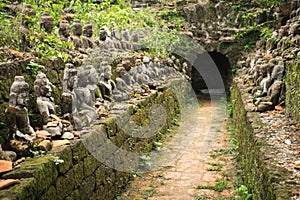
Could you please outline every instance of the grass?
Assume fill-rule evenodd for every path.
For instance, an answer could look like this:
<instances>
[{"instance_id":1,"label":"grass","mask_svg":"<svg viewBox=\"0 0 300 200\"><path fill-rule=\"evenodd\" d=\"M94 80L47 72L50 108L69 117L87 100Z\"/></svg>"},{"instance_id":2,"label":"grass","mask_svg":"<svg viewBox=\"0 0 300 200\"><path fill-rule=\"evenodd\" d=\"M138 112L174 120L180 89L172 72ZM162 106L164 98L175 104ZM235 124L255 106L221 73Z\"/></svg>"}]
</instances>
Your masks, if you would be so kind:
<instances>
[{"instance_id":1,"label":"grass","mask_svg":"<svg viewBox=\"0 0 300 200\"><path fill-rule=\"evenodd\" d=\"M207 168L207 171L221 171L221 170L224 165L220 163L210 163L210 164L212 167Z\"/></svg>"},{"instance_id":2,"label":"grass","mask_svg":"<svg viewBox=\"0 0 300 200\"><path fill-rule=\"evenodd\" d=\"M212 153L211 155L210 153L210 157L214 159L218 158L217 157L217 154L216 153Z\"/></svg>"},{"instance_id":3,"label":"grass","mask_svg":"<svg viewBox=\"0 0 300 200\"><path fill-rule=\"evenodd\" d=\"M195 198L193 199L198 200L205 200L205 197L202 197L196 194L192 196Z\"/></svg>"},{"instance_id":4,"label":"grass","mask_svg":"<svg viewBox=\"0 0 300 200\"><path fill-rule=\"evenodd\" d=\"M226 189L228 188L228 182L226 180L222 180L218 179L215 184L216 185L211 185L205 186L201 185L197 186L197 189L208 189L216 191L221 192Z\"/></svg>"},{"instance_id":5,"label":"grass","mask_svg":"<svg viewBox=\"0 0 300 200\"><path fill-rule=\"evenodd\" d=\"M216 152L216 153L226 155L231 154L232 150L231 152L231 149L217 149L213 151Z\"/></svg>"}]
</instances>

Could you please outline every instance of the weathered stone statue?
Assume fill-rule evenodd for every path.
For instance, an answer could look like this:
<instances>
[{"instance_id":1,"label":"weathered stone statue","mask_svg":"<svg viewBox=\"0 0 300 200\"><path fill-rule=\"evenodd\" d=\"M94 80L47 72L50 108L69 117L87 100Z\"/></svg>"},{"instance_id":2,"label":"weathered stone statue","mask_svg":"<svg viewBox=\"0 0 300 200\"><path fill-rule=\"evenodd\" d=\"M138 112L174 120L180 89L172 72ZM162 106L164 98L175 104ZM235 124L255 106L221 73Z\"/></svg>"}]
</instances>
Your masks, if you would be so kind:
<instances>
[{"instance_id":1,"label":"weathered stone statue","mask_svg":"<svg viewBox=\"0 0 300 200\"><path fill-rule=\"evenodd\" d=\"M81 48L83 44L82 45L82 41L80 37L81 37L82 33L82 26L79 19L75 19L72 26L72 31L73 35L71 39L72 39L73 43L74 43L75 49L77 49Z\"/></svg>"},{"instance_id":2,"label":"weathered stone statue","mask_svg":"<svg viewBox=\"0 0 300 200\"><path fill-rule=\"evenodd\" d=\"M105 41L109 35L107 27L102 27L100 28L99 37L100 42L101 41Z\"/></svg>"},{"instance_id":3,"label":"weathered stone statue","mask_svg":"<svg viewBox=\"0 0 300 200\"><path fill-rule=\"evenodd\" d=\"M116 88L115 82L111 79L112 74L111 71L111 66L107 64L105 64L100 67L102 67L102 71L100 75L100 79L99 86L101 93L101 94L104 99L111 100L112 91L115 87Z\"/></svg>"},{"instance_id":4,"label":"weathered stone statue","mask_svg":"<svg viewBox=\"0 0 300 200\"><path fill-rule=\"evenodd\" d=\"M34 90L37 96L37 105L43 121L43 129L48 131L51 135L52 136L61 135L62 131L62 125L60 121L53 121L50 117L51 114L55 114L55 106L52 100L51 93L52 95L51 83L43 72L39 71L36 77L36 79L34 83Z\"/></svg>"},{"instance_id":5,"label":"weathered stone statue","mask_svg":"<svg viewBox=\"0 0 300 200\"><path fill-rule=\"evenodd\" d=\"M25 81L24 76L16 76L14 81L10 89L9 103L9 107L6 109L5 114L8 128L9 132L8 141L12 142L12 140L20 141L21 143L24 142L28 145L24 148L27 148L32 144L34 139L36 135L34 129L30 125L30 123L28 115L28 111L26 107L29 100L29 85ZM19 150L18 147L11 144L11 146L15 146L12 148Z\"/></svg>"},{"instance_id":6,"label":"weathered stone statue","mask_svg":"<svg viewBox=\"0 0 300 200\"><path fill-rule=\"evenodd\" d=\"M46 76L43 72L39 71L36 77L36 79L34 83L34 90L37 96L37 105L41 115L43 119L43 123L46 124L50 121L50 114L55 114L55 106L51 98L52 88L51 90L50 82Z\"/></svg>"},{"instance_id":7,"label":"weathered stone statue","mask_svg":"<svg viewBox=\"0 0 300 200\"><path fill-rule=\"evenodd\" d=\"M95 95L95 90L97 86L96 84L97 82L97 75L96 71L93 66L86 66L88 67L84 67L78 68L78 84L76 88L74 88L75 96L75 101L73 105L76 106L76 110L75 117L79 119L80 121L80 125L83 126L89 125L92 121L98 118L99 116L94 105Z\"/></svg>"},{"instance_id":8,"label":"weathered stone statue","mask_svg":"<svg viewBox=\"0 0 300 200\"><path fill-rule=\"evenodd\" d=\"M40 28L45 30L48 34L52 34L51 33L53 29L54 23L53 17L52 17L49 12L44 12L46 13L43 13L41 17L39 22Z\"/></svg>"},{"instance_id":9,"label":"weathered stone statue","mask_svg":"<svg viewBox=\"0 0 300 200\"><path fill-rule=\"evenodd\" d=\"M30 23L31 25L30 17L34 16L36 14L34 10L31 6L27 5L25 5L23 10L22 12L21 25L19 29L20 33L20 47L21 51L28 51L30 47L30 45L28 40L29 28Z\"/></svg>"},{"instance_id":10,"label":"weathered stone statue","mask_svg":"<svg viewBox=\"0 0 300 200\"><path fill-rule=\"evenodd\" d=\"M84 26L83 35L82 40L84 49L85 48L93 48L94 45L92 40L91 38L93 34L92 24L90 22L86 22Z\"/></svg>"},{"instance_id":11,"label":"weathered stone statue","mask_svg":"<svg viewBox=\"0 0 300 200\"><path fill-rule=\"evenodd\" d=\"M63 115L70 114L72 114L73 110L72 103L75 97L74 89L77 87L78 79L77 75L78 73L78 72L71 63L67 63L65 66L64 74L63 79L63 91L61 99L61 110Z\"/></svg>"},{"instance_id":12,"label":"weathered stone statue","mask_svg":"<svg viewBox=\"0 0 300 200\"><path fill-rule=\"evenodd\" d=\"M121 66L118 66L116 70L116 87L113 91L113 99L116 101L123 101L128 100L130 99L130 95L128 91L131 90L130 84L129 86L123 78L128 79L129 74L127 73L126 72L125 68Z\"/></svg>"},{"instance_id":13,"label":"weathered stone statue","mask_svg":"<svg viewBox=\"0 0 300 200\"><path fill-rule=\"evenodd\" d=\"M60 39L64 41L68 41L68 39L70 35L70 25L68 21L66 20L62 20L59 26L59 35Z\"/></svg>"}]
</instances>

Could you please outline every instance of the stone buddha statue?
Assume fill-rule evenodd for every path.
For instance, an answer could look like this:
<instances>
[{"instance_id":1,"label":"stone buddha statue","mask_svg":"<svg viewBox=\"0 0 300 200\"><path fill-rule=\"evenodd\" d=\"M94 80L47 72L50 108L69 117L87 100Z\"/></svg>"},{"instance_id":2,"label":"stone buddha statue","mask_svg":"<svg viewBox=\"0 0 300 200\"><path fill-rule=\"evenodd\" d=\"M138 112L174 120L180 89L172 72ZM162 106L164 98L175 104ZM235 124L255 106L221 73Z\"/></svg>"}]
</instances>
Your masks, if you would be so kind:
<instances>
[{"instance_id":1,"label":"stone buddha statue","mask_svg":"<svg viewBox=\"0 0 300 200\"><path fill-rule=\"evenodd\" d=\"M9 103L9 107L5 111L6 120L8 128L8 141L15 140L26 143L31 146L36 136L34 129L30 125L29 117L28 115L28 111L26 107L28 103L29 99L29 85L25 81L24 76L16 76L12 85L10 89Z\"/></svg>"}]
</instances>

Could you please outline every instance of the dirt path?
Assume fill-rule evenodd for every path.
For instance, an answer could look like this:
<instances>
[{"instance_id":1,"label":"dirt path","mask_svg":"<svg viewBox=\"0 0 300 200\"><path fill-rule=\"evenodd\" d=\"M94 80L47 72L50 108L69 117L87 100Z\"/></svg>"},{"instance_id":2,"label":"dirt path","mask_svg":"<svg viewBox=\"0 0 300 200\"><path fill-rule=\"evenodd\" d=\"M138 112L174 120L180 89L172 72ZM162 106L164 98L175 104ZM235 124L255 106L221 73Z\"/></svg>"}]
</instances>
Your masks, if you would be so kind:
<instances>
[{"instance_id":1,"label":"dirt path","mask_svg":"<svg viewBox=\"0 0 300 200\"><path fill-rule=\"evenodd\" d=\"M123 200L140 200L144 199L153 200L174 200L225 199L229 199L232 188L232 184L230 181L230 169L232 169L231 160L232 158L228 151L229 145L228 140L230 135L226 130L225 115L219 110L222 110L219 102L215 103L211 103L207 98L200 98L203 105L197 108L197 112L195 112L193 118L200 122L198 126L189 123L188 120L180 122L180 126L186 126L187 131L195 133L195 137L185 151L175 160L170 160L167 166L157 171L137 175L137 176L119 198ZM175 142L174 148L183 146L179 143ZM217 110L217 115L212 119L211 114ZM179 139L177 135L167 143L172 143L174 139ZM165 159L169 159L168 155Z\"/></svg>"}]
</instances>

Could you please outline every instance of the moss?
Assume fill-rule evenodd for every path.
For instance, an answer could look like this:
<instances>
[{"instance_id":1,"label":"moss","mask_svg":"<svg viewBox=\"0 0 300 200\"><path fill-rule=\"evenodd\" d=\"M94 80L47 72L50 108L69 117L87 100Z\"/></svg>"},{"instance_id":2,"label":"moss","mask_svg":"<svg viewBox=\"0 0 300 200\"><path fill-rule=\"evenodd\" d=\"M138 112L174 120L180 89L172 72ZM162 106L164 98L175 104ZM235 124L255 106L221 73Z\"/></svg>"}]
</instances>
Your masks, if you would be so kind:
<instances>
[{"instance_id":1,"label":"moss","mask_svg":"<svg viewBox=\"0 0 300 200\"><path fill-rule=\"evenodd\" d=\"M72 153L72 151L70 146L66 146L68 147L64 147L64 149L60 152L58 154L59 158L63 160L64 162L58 165L58 168L59 172L63 174L64 173L68 171L73 165L72 156L73 158Z\"/></svg>"},{"instance_id":2,"label":"moss","mask_svg":"<svg viewBox=\"0 0 300 200\"><path fill-rule=\"evenodd\" d=\"M93 156L92 155L88 156L88 157L84 159L83 164L84 162L84 175L85 177L89 176L94 173L94 172L97 168L99 165L99 161Z\"/></svg>"},{"instance_id":3,"label":"moss","mask_svg":"<svg viewBox=\"0 0 300 200\"><path fill-rule=\"evenodd\" d=\"M70 194L75 186L74 172L73 169L70 169L65 175L58 177L58 178L56 182L57 198L59 199L63 199Z\"/></svg>"},{"instance_id":4,"label":"moss","mask_svg":"<svg viewBox=\"0 0 300 200\"><path fill-rule=\"evenodd\" d=\"M82 181L84 178L84 163L82 162L77 163L79 164L74 165L73 169L74 171L75 187L79 186L82 182Z\"/></svg>"},{"instance_id":5,"label":"moss","mask_svg":"<svg viewBox=\"0 0 300 200\"><path fill-rule=\"evenodd\" d=\"M88 153L88 152L84 145L81 141L77 141L73 146L72 144L73 161L74 165L75 164L82 160L86 157L87 157Z\"/></svg>"},{"instance_id":6,"label":"moss","mask_svg":"<svg viewBox=\"0 0 300 200\"><path fill-rule=\"evenodd\" d=\"M300 121L300 106L299 108L300 102L300 72L299 65L298 61L294 61L286 64L286 74L285 81L286 93L286 97L285 101L288 113L290 113L296 120Z\"/></svg>"},{"instance_id":7,"label":"moss","mask_svg":"<svg viewBox=\"0 0 300 200\"><path fill-rule=\"evenodd\" d=\"M253 199L288 199L297 186L297 184L280 184L291 176L290 172L282 168L283 169L278 168L276 164L265 158L272 158L272 155L268 152L277 152L274 147L267 144L264 138L258 137L257 138L256 133L268 135L269 133L269 129L262 122L258 113L254 112L246 111L244 101L249 98L247 92L235 85L234 86L231 92L231 102L233 109L233 115L232 119L234 124L236 137L238 141L238 150L239 154L237 158L242 172L242 179L244 183L253 195Z\"/></svg>"}]
</instances>

